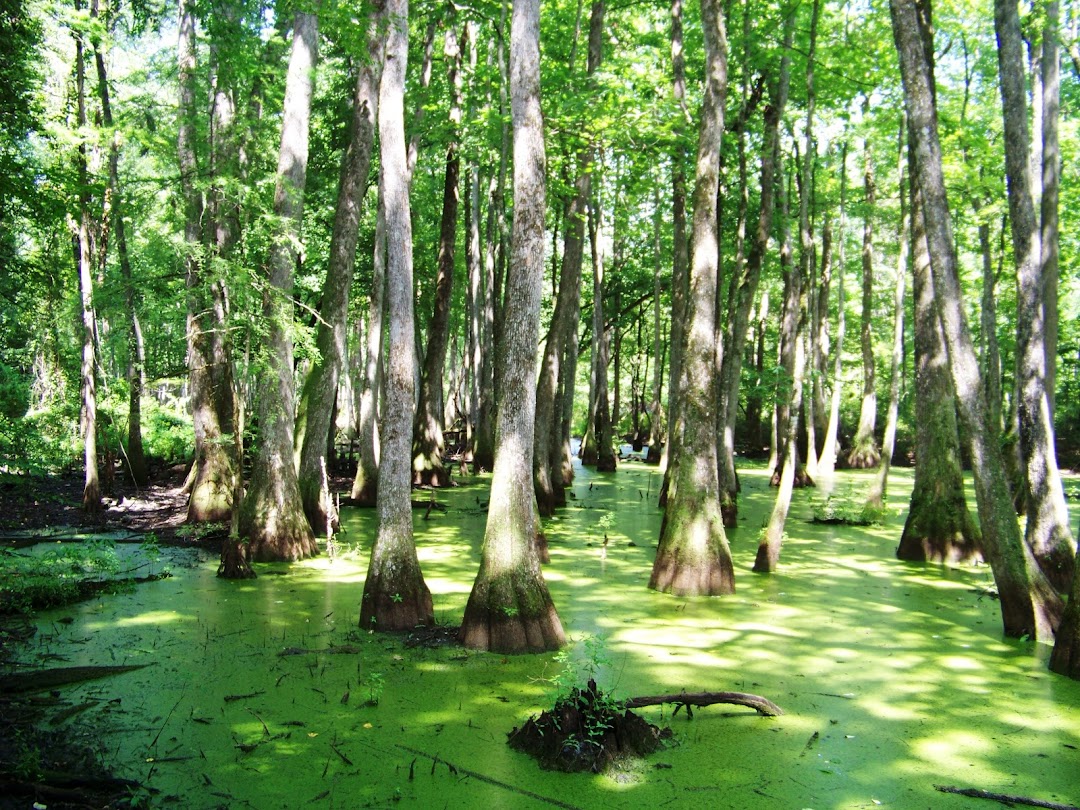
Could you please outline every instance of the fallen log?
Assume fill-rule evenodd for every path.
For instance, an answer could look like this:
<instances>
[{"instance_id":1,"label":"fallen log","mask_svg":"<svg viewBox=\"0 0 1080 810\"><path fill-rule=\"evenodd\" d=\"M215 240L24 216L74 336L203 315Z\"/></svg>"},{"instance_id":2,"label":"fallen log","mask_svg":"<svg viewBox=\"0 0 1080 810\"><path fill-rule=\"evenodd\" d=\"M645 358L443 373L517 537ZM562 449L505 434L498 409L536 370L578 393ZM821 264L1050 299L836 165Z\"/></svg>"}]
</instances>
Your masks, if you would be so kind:
<instances>
[{"instance_id":1,"label":"fallen log","mask_svg":"<svg viewBox=\"0 0 1080 810\"><path fill-rule=\"evenodd\" d=\"M1016 804L1052 810L1080 810L1078 806L1047 801L1014 795L997 793L975 788L960 788L952 786L934 785L935 789L940 792L966 796L970 797L987 799L1010 805Z\"/></svg>"},{"instance_id":2,"label":"fallen log","mask_svg":"<svg viewBox=\"0 0 1080 810\"><path fill-rule=\"evenodd\" d=\"M11 674L0 677L0 691L10 694L46 691L60 686L87 681L141 669L147 664L139 665L109 666L79 666L29 671Z\"/></svg>"},{"instance_id":3,"label":"fallen log","mask_svg":"<svg viewBox=\"0 0 1080 810\"><path fill-rule=\"evenodd\" d=\"M701 707L721 703L747 706L754 709L762 716L779 716L783 714L782 709L764 697L748 693L734 692L705 692L683 693L634 697L625 701L625 708L633 709L670 703L677 704L677 707L686 707L688 716L692 717L692 706Z\"/></svg>"}]
</instances>

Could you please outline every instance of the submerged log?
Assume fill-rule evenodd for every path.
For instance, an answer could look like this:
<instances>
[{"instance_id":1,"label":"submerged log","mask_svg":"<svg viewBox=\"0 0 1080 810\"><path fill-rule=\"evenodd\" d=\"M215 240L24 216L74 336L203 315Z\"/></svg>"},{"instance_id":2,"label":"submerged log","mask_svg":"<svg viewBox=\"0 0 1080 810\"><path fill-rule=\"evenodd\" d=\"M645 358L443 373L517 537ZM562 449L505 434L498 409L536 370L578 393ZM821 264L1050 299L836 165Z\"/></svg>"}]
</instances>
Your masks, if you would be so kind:
<instances>
[{"instance_id":1,"label":"submerged log","mask_svg":"<svg viewBox=\"0 0 1080 810\"><path fill-rule=\"evenodd\" d=\"M781 708L764 697L748 693L734 692L706 692L684 693L634 697L625 701L624 706L628 709L633 709L670 703L686 707L688 715L692 717L691 706L701 707L721 703L747 706L754 709L762 716L781 716L783 712Z\"/></svg>"},{"instance_id":2,"label":"submerged log","mask_svg":"<svg viewBox=\"0 0 1080 810\"><path fill-rule=\"evenodd\" d=\"M1053 810L1080 810L1077 806L1014 795L997 793L975 788L960 788L952 786L935 785L935 789L940 792L992 800L1009 805L1022 805Z\"/></svg>"},{"instance_id":3,"label":"submerged log","mask_svg":"<svg viewBox=\"0 0 1080 810\"><path fill-rule=\"evenodd\" d=\"M140 669L149 665L106 666L83 666L56 668L15 673L0 677L0 690L8 694L37 692L49 690L58 686L82 682Z\"/></svg>"}]
</instances>

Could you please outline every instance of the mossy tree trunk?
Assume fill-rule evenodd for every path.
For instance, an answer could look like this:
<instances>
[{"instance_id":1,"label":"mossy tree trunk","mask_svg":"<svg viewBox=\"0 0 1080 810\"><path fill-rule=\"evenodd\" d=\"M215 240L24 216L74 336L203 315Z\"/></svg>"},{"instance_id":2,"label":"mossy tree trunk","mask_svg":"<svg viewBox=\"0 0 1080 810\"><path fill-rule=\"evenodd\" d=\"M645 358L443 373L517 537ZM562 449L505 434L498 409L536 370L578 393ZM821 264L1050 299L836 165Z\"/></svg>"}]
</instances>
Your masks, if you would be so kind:
<instances>
[{"instance_id":1,"label":"mossy tree trunk","mask_svg":"<svg viewBox=\"0 0 1080 810\"><path fill-rule=\"evenodd\" d=\"M294 271L302 218L308 151L310 114L318 36L317 15L298 13L295 18L283 109L283 120L274 205L280 228L271 245L268 261L269 282L263 294L262 309L266 329L264 363L266 369L259 382L257 401L259 434L248 491L241 506L239 534L250 543L252 559L260 561L301 559L318 553L314 536L303 509L294 459L295 394L292 338Z\"/></svg>"},{"instance_id":2,"label":"mossy tree trunk","mask_svg":"<svg viewBox=\"0 0 1080 810\"><path fill-rule=\"evenodd\" d=\"M1017 282L1017 387L1018 435L1027 493L1027 517L1025 539L1048 578L1060 590L1067 589L1072 580L1075 563L1074 541L1068 522L1068 509L1057 463L1047 375L1048 360L1045 334L1051 321L1045 310L1047 282L1043 267L1040 235L1032 198L1029 155L1030 145L1022 38L1016 0L995 0L995 29L997 33L1000 81L1004 123L1006 172L1008 180L1009 215Z\"/></svg>"},{"instance_id":3,"label":"mossy tree trunk","mask_svg":"<svg viewBox=\"0 0 1080 810\"><path fill-rule=\"evenodd\" d=\"M414 542L411 500L411 448L415 379L412 237L403 102L408 50L408 0L387 0L388 30L379 108L380 167L386 222L388 349L385 409L380 424L381 452L377 501L378 527L372 551L360 609L360 627L368 630L399 631L434 622L432 599L421 572Z\"/></svg>"},{"instance_id":4,"label":"mossy tree trunk","mask_svg":"<svg viewBox=\"0 0 1080 810\"><path fill-rule=\"evenodd\" d=\"M1011 501L997 438L988 423L987 408L978 374L978 362L966 321L958 274L958 266L945 187L933 89L933 75L914 0L890 0L895 43L899 53L906 108L913 142L912 176L922 196L932 276L948 352L949 364L973 469L984 553L992 569L999 594L1005 635L1016 637L1049 638L1060 618L1063 602L1039 570L1031 553L1021 537Z\"/></svg>"},{"instance_id":5,"label":"mossy tree trunk","mask_svg":"<svg viewBox=\"0 0 1080 810\"><path fill-rule=\"evenodd\" d=\"M706 52L705 89L697 154L687 321L687 339L682 367L680 420L682 437L672 462L672 477L660 540L649 584L650 589L681 595L720 595L734 592L734 571L720 510L717 467L716 420L715 308L719 258L716 207L720 147L724 128L724 107L727 85L727 45L723 14L718 0L701 0L701 10Z\"/></svg>"},{"instance_id":6,"label":"mossy tree trunk","mask_svg":"<svg viewBox=\"0 0 1080 810\"><path fill-rule=\"evenodd\" d=\"M907 517L897 552L898 559L913 561L951 561L968 559L978 554L979 530L968 511L964 490L954 390L949 371L947 351L935 296L921 203L917 192L912 189L912 218L915 376L916 460L913 488Z\"/></svg>"},{"instance_id":7,"label":"mossy tree trunk","mask_svg":"<svg viewBox=\"0 0 1080 810\"><path fill-rule=\"evenodd\" d=\"M304 511L313 530L317 533L325 528L328 518L337 519L323 472L333 460L326 457L333 444L332 418L339 379L346 358L349 300L363 200L366 193L376 123L385 22L381 3L373 6L369 23L368 54L358 67L354 87L348 142L342 156L339 185L316 344L318 353L303 387L297 419L296 443L300 445L299 484Z\"/></svg>"},{"instance_id":8,"label":"mossy tree trunk","mask_svg":"<svg viewBox=\"0 0 1080 810\"><path fill-rule=\"evenodd\" d=\"M195 21L193 9L184 3L180 11L179 79L180 83L178 153L181 171L180 184L185 203L186 278L188 315L187 332L190 403L194 431L195 449L187 515L188 523L229 521L236 505L234 497L238 466L230 436L236 429L233 422L235 393L227 334L224 282L209 275L207 264L207 242L215 255L227 255L236 235L220 190L215 188L208 211L196 186L199 171L196 150ZM224 170L231 139L234 107L227 78L217 74L211 162L214 175ZM208 212L212 224L204 239L203 222Z\"/></svg>"},{"instance_id":9,"label":"mossy tree trunk","mask_svg":"<svg viewBox=\"0 0 1080 810\"><path fill-rule=\"evenodd\" d=\"M514 0L511 27L510 67L514 152L514 200L512 255L508 270L505 317L499 343L496 447L492 485L480 567L466 607L460 638L467 647L504 653L526 653L558 649L566 640L540 568L536 547L539 525L533 485L533 431L535 416L535 359L539 333L540 300L543 278L545 190L545 157L540 103L539 0Z\"/></svg>"}]
</instances>

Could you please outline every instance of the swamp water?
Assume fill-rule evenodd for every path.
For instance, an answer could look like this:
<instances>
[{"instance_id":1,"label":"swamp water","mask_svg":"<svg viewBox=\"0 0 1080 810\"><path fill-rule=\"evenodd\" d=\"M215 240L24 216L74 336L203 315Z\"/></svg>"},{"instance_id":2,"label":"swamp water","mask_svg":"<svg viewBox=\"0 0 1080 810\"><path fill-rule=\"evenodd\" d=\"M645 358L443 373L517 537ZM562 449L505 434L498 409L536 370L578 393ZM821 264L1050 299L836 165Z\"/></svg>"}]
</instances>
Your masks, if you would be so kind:
<instances>
[{"instance_id":1,"label":"swamp water","mask_svg":"<svg viewBox=\"0 0 1080 810\"><path fill-rule=\"evenodd\" d=\"M602 775L549 773L506 745L506 733L552 703L551 679L565 667L553 654L509 658L448 646L407 648L402 639L360 632L357 610L375 523L374 511L346 510L342 540L356 551L287 565L262 565L255 581L229 582L216 579L216 557L204 553L173 569L173 578L38 616L39 634L21 650L21 663L37 666L149 664L143 669L60 689L64 701L83 710L61 722L73 735L91 733L112 772L153 788L152 805L190 808L235 807L612 808L990 808L989 802L936 792L933 785L972 787L1066 803L1080 801L1080 684L1046 671L1049 646L1002 639L998 603L983 592L992 582L988 568L907 565L893 558L911 485L910 471L893 471L888 525L869 528L810 524L812 491L796 492L778 575L751 574L759 529L774 499L762 468L742 469L741 526L728 533L736 565L737 595L711 599L680 599L646 590L660 524L658 471L626 463L612 476L579 471L568 507L546 525L552 555L544 573L568 635L604 638L600 686L620 697L691 691L746 690L770 698L786 711L781 718L762 718L749 709L722 705L696 710L692 719L657 708L638 713L676 733L673 747ZM458 624L478 565L487 480L437 494L448 512L415 513L420 559L440 623ZM870 478L841 472L836 489L857 494ZM581 664L586 645L578 642L572 656Z\"/></svg>"}]
</instances>

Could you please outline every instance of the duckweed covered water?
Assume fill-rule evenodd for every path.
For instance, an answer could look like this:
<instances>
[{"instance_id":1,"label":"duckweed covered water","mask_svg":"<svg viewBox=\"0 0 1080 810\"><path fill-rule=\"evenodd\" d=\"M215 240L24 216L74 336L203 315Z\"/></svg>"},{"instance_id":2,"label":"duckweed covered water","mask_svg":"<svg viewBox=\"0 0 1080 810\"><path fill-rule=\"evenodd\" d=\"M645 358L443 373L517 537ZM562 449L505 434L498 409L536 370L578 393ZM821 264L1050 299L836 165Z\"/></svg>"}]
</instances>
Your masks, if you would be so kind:
<instances>
[{"instance_id":1,"label":"duckweed covered water","mask_svg":"<svg viewBox=\"0 0 1080 810\"><path fill-rule=\"evenodd\" d=\"M566 630L575 638L599 634L605 639L601 686L623 697L686 691L733 690L760 693L786 710L781 718L760 718L751 709L717 706L696 711L692 720L657 708L639 711L648 720L673 727L677 743L666 751L603 775L548 773L506 745L506 732L551 703L551 679L563 668L554 655L508 657L449 648L407 648L401 638L367 634L356 626L375 517L373 511L346 511L344 539L356 552L291 565L260 566L256 581L228 582L215 578L217 559L205 554L191 567L173 567L174 578L121 595L40 615L40 634L23 653L23 662L41 666L152 664L145 669L62 689L64 700L85 709L64 721L73 731L92 728L108 767L155 790L153 805L191 808L450 807L976 808L985 802L936 792L934 784L977 788L1067 803L1080 803L1080 684L1047 672L1048 646L1003 639L988 568L908 565L893 558L911 485L909 472L893 471L888 526L859 528L810 524L812 491L797 492L777 575L751 574L758 534L774 496L763 469L742 470L741 523L729 535L736 563L737 595L710 599L680 599L646 590L660 524L657 471L626 463L612 476L579 471L569 506L546 525L552 560L544 571ZM450 510L415 519L420 558L440 622L458 624L479 562L487 480L438 494ZM837 490L863 488L868 477L844 472Z\"/></svg>"}]
</instances>

